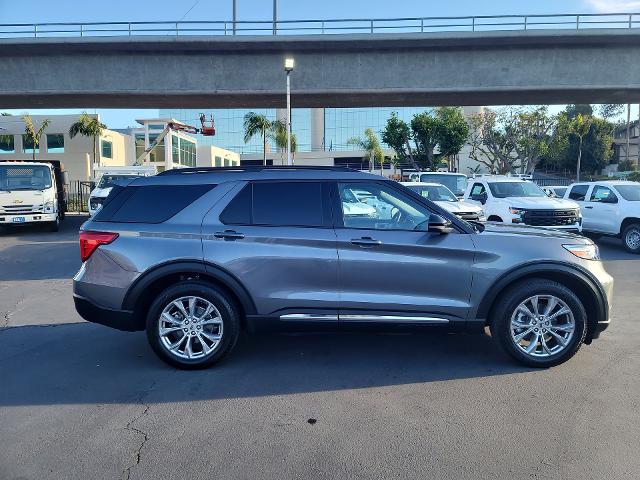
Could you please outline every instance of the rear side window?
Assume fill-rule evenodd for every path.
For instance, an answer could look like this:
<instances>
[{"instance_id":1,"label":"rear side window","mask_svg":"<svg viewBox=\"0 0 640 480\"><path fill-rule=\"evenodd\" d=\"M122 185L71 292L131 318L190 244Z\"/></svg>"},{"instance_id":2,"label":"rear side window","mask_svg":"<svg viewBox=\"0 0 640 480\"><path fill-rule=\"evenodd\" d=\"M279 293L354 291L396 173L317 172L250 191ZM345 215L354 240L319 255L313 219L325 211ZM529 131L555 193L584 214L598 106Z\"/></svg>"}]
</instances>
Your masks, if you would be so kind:
<instances>
[{"instance_id":1,"label":"rear side window","mask_svg":"<svg viewBox=\"0 0 640 480\"><path fill-rule=\"evenodd\" d=\"M569 199L576 201L584 201L589 187L588 185L577 185L573 187L572 188L569 194Z\"/></svg>"},{"instance_id":2,"label":"rear side window","mask_svg":"<svg viewBox=\"0 0 640 480\"><path fill-rule=\"evenodd\" d=\"M207 192L213 189L216 185L147 185L143 186L134 186L123 188L116 192L112 191L103 207L93 219L99 222L104 221L124 223L162 223L175 215Z\"/></svg>"},{"instance_id":3,"label":"rear side window","mask_svg":"<svg viewBox=\"0 0 640 480\"><path fill-rule=\"evenodd\" d=\"M248 185L231 201L221 214L220 219L224 224L278 226L322 227L329 223L327 209L323 200L323 182L257 182Z\"/></svg>"}]
</instances>

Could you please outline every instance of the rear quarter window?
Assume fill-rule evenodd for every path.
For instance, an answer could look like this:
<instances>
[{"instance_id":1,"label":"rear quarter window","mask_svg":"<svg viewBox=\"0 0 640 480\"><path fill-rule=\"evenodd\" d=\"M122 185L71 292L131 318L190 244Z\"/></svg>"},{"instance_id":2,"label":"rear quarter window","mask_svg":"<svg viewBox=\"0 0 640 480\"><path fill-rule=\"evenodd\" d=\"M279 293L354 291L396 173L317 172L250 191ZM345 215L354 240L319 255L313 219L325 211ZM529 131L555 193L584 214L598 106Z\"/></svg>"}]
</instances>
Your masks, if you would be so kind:
<instances>
[{"instance_id":1,"label":"rear quarter window","mask_svg":"<svg viewBox=\"0 0 640 480\"><path fill-rule=\"evenodd\" d=\"M132 186L121 188L114 188L105 202L103 208L94 216L94 221L99 222L134 223L161 223L169 219L206 193L215 187L215 185L144 185L142 186Z\"/></svg>"}]
</instances>

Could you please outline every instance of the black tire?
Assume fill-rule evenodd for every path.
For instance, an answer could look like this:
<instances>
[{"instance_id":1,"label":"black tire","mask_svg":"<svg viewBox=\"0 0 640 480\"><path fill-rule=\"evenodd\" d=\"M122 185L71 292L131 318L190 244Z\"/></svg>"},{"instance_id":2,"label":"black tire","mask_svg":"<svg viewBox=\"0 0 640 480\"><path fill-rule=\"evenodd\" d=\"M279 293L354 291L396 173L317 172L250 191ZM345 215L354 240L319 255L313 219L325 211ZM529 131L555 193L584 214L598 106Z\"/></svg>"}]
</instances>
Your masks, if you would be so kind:
<instances>
[{"instance_id":1,"label":"black tire","mask_svg":"<svg viewBox=\"0 0 640 480\"><path fill-rule=\"evenodd\" d=\"M636 254L640 254L640 244L637 243L637 241L632 243L632 239L637 238L636 235L640 235L640 223L632 223L625 227L622 233L622 240L625 250L630 253Z\"/></svg>"},{"instance_id":2,"label":"black tire","mask_svg":"<svg viewBox=\"0 0 640 480\"><path fill-rule=\"evenodd\" d=\"M61 222L60 216L58 216L55 221L51 222L48 223L47 227L48 231L53 232L58 232L60 228Z\"/></svg>"},{"instance_id":3,"label":"black tire","mask_svg":"<svg viewBox=\"0 0 640 480\"><path fill-rule=\"evenodd\" d=\"M493 215L489 217L488 217L487 221L490 222L494 222L503 223L503 222L502 218L498 216Z\"/></svg>"},{"instance_id":4,"label":"black tire","mask_svg":"<svg viewBox=\"0 0 640 480\"><path fill-rule=\"evenodd\" d=\"M232 350L238 339L240 332L240 317L238 308L232 300L212 285L202 281L192 280L177 284L166 289L156 298L149 309L146 322L146 331L148 340L155 353L168 364L181 369L200 369L208 367L218 362ZM219 312L222 320L223 333L219 343L208 355L193 359L182 358L170 352L162 341L159 331L160 317L165 307L175 300L187 296L196 296L211 302Z\"/></svg>"},{"instance_id":5,"label":"black tire","mask_svg":"<svg viewBox=\"0 0 640 480\"><path fill-rule=\"evenodd\" d=\"M561 284L553 281L533 278L518 283L501 294L497 302L492 310L490 327L492 336L503 350L520 363L531 367L546 368L560 364L568 360L576 354L584 341L587 329L587 317L585 309L581 301L573 291ZM544 357L536 357L525 352L516 345L511 335L511 318L520 303L536 295L552 295L565 303L572 312L575 323L575 329L571 338L563 349L552 355Z\"/></svg>"}]
</instances>

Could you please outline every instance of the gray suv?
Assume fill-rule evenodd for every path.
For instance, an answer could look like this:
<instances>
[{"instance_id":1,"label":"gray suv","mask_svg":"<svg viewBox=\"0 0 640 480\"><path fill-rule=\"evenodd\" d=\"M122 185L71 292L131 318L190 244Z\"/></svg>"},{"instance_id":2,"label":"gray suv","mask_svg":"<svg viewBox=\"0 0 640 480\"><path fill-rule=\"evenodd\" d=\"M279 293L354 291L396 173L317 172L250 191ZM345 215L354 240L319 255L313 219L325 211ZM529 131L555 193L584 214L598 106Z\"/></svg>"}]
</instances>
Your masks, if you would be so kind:
<instances>
[{"instance_id":1,"label":"gray suv","mask_svg":"<svg viewBox=\"0 0 640 480\"><path fill-rule=\"evenodd\" d=\"M530 366L547 367L564 362L608 327L613 281L599 261L597 247L588 239L566 232L522 226L469 224L398 183L344 168L262 167L169 170L155 177L138 178L113 188L100 211L83 225L79 236L83 265L73 280L76 310L87 320L127 331L145 331L152 348L165 362L180 368L201 368L217 362L231 351L242 331L275 330L353 330L368 328L391 331L429 328L447 331L483 333L487 325L498 345L518 361Z\"/></svg>"}]
</instances>

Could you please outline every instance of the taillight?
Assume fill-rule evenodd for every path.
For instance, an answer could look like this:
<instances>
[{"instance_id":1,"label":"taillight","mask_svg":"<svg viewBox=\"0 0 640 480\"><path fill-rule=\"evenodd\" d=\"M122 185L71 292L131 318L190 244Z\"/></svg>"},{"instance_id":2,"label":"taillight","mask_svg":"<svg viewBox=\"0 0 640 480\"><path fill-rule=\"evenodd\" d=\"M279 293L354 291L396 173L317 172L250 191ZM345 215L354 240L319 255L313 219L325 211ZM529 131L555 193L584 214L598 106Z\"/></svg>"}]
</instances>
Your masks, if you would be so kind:
<instances>
[{"instance_id":1,"label":"taillight","mask_svg":"<svg viewBox=\"0 0 640 480\"><path fill-rule=\"evenodd\" d=\"M99 246L109 244L119 237L119 233L87 231L80 231L79 235L80 247L80 253L82 262L85 262Z\"/></svg>"}]
</instances>

